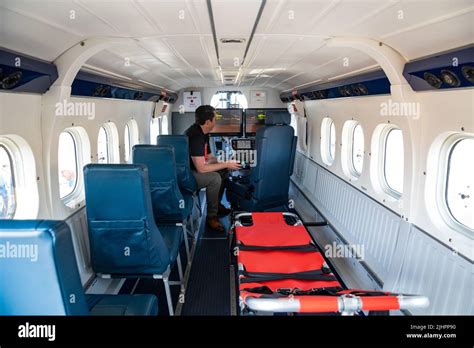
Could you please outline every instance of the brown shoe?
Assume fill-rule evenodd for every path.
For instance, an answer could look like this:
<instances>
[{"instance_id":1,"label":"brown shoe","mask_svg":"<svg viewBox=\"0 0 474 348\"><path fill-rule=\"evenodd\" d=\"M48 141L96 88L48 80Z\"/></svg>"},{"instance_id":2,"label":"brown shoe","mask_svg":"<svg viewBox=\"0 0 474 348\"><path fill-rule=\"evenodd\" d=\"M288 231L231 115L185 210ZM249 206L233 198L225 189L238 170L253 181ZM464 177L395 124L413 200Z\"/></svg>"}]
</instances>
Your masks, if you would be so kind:
<instances>
[{"instance_id":1,"label":"brown shoe","mask_svg":"<svg viewBox=\"0 0 474 348\"><path fill-rule=\"evenodd\" d=\"M232 210L219 203L218 210L218 215L226 215L230 214Z\"/></svg>"},{"instance_id":2,"label":"brown shoe","mask_svg":"<svg viewBox=\"0 0 474 348\"><path fill-rule=\"evenodd\" d=\"M221 232L225 232L224 226L222 225L216 215L212 217L207 217L206 219L206 223L209 228L216 231Z\"/></svg>"}]
</instances>

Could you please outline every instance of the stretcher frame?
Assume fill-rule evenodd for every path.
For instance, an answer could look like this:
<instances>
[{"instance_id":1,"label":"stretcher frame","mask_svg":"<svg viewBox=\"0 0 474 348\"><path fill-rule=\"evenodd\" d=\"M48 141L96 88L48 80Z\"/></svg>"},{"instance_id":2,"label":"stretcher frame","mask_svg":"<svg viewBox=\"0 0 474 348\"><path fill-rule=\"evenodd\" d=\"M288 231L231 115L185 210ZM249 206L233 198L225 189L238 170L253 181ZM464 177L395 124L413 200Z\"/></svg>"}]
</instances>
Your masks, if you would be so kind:
<instances>
[{"instance_id":1,"label":"stretcher frame","mask_svg":"<svg viewBox=\"0 0 474 348\"><path fill-rule=\"evenodd\" d=\"M357 315L365 311L372 312L387 312L391 310L411 310L429 307L429 298L420 295L398 294L381 291L376 291L352 289L348 289L338 276L332 270L328 261L305 226L326 226L327 222L304 223L297 214L289 212L276 212L284 217L292 217L295 221L294 226L304 226L310 240L314 243L324 260L324 267L328 267L335 276L343 290L333 295L295 295L281 296L256 294L241 289L243 276L237 276L236 286L239 294L239 300L240 314L260 314L267 315L277 313L287 313L291 314L300 313L338 313L342 315ZM248 227L243 224L242 217L252 217L254 213L250 212L238 212L233 217L230 240L231 251L238 250L239 244L236 231L236 227ZM236 256L238 268L241 273L244 269L244 265L238 262L239 251Z\"/></svg>"}]
</instances>

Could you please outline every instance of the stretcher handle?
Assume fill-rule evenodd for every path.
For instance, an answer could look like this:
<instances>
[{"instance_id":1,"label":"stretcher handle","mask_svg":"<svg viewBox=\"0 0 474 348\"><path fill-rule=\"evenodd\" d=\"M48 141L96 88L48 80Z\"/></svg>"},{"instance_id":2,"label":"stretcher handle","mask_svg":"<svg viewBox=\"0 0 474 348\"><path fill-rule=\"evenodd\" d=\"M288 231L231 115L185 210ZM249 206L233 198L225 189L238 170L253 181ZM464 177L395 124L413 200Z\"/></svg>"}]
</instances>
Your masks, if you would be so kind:
<instances>
[{"instance_id":1,"label":"stretcher handle","mask_svg":"<svg viewBox=\"0 0 474 348\"><path fill-rule=\"evenodd\" d=\"M241 225L241 223L240 219L243 217L252 217L252 212L243 212L236 214L234 217L234 225ZM293 213L287 212L282 212L282 215L285 216L293 217L296 221L296 224L294 225L302 225L304 224L299 217L299 216Z\"/></svg>"},{"instance_id":2,"label":"stretcher handle","mask_svg":"<svg viewBox=\"0 0 474 348\"><path fill-rule=\"evenodd\" d=\"M265 298L249 296L245 297L244 301L248 308L254 311L281 313L286 313L290 312L299 313L322 313L335 312L347 315L351 315L357 312L365 310L372 311L401 310L411 310L429 307L429 300L426 296L412 295L374 296L365 296L343 295L341 296L293 296L282 298Z\"/></svg>"},{"instance_id":3,"label":"stretcher handle","mask_svg":"<svg viewBox=\"0 0 474 348\"><path fill-rule=\"evenodd\" d=\"M293 213L287 212L282 212L282 215L285 216L293 217L296 221L295 225L302 225L306 227L317 227L324 226L328 225L327 221L323 220L324 221L309 222L305 222L301 220L299 216ZM233 227L237 226L241 226L241 220L239 220L243 217L251 217L253 213L249 212L243 212L236 214L234 217L234 225Z\"/></svg>"}]
</instances>

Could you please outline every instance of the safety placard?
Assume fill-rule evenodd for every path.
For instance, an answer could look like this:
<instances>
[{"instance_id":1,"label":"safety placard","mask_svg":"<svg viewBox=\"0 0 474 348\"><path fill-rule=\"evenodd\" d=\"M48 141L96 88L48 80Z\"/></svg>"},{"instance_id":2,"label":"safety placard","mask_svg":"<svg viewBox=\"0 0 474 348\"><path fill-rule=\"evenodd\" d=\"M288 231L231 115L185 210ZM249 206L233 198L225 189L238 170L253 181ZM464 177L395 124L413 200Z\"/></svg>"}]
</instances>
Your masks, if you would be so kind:
<instances>
[{"instance_id":1,"label":"safety placard","mask_svg":"<svg viewBox=\"0 0 474 348\"><path fill-rule=\"evenodd\" d=\"M199 92L191 91L183 92L184 107L185 111L186 112L195 112L196 108L200 106L201 104L201 93Z\"/></svg>"}]
</instances>

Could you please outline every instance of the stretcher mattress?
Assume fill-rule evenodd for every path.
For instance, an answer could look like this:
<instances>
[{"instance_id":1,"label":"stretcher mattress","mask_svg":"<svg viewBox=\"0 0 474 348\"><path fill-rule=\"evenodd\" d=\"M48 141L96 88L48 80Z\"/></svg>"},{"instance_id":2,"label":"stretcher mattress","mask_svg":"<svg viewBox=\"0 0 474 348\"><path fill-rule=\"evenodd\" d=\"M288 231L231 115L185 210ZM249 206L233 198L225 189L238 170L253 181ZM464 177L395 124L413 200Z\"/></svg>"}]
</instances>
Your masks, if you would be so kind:
<instances>
[{"instance_id":1,"label":"stretcher mattress","mask_svg":"<svg viewBox=\"0 0 474 348\"><path fill-rule=\"evenodd\" d=\"M327 263L318 247L297 215L290 213L275 213L237 213L233 226L234 238L234 249L238 266L238 286L240 305L243 314L251 312L256 313L262 312L327 313L355 314L364 311L386 311L428 306L428 299L422 296L404 295L372 290L348 289L339 281Z\"/></svg>"}]
</instances>

